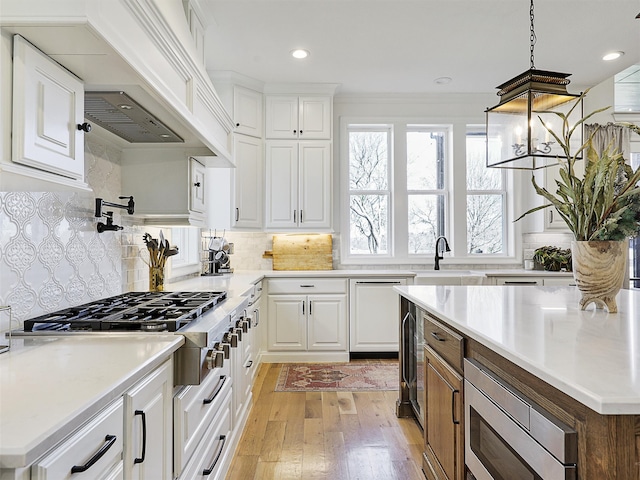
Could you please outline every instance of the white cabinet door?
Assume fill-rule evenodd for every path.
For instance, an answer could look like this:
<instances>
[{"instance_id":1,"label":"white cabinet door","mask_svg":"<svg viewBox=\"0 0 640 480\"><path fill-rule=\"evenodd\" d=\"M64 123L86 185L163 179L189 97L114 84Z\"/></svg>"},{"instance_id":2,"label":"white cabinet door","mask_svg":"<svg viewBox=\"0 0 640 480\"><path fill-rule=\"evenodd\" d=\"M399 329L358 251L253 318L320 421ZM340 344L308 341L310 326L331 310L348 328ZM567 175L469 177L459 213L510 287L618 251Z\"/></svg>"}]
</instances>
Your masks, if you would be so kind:
<instances>
[{"instance_id":1,"label":"white cabinet door","mask_svg":"<svg viewBox=\"0 0 640 480\"><path fill-rule=\"evenodd\" d=\"M331 97L300 97L299 100L299 138L308 140L317 139L331 139Z\"/></svg>"},{"instance_id":2,"label":"white cabinet door","mask_svg":"<svg viewBox=\"0 0 640 480\"><path fill-rule=\"evenodd\" d=\"M299 111L298 100L298 96L266 96L266 121L265 136L269 139L298 139L298 125Z\"/></svg>"},{"instance_id":3,"label":"white cabinet door","mask_svg":"<svg viewBox=\"0 0 640 480\"><path fill-rule=\"evenodd\" d=\"M306 315L302 312L303 306L306 302L306 296L302 295L268 295L268 346L269 350L282 351L303 351L307 349L307 328Z\"/></svg>"},{"instance_id":4,"label":"white cabinet door","mask_svg":"<svg viewBox=\"0 0 640 480\"><path fill-rule=\"evenodd\" d=\"M136 480L140 479L151 480L172 480L172 439L173 418L172 414L173 366L171 359L150 374L124 395L125 428L124 467L125 479Z\"/></svg>"},{"instance_id":5,"label":"white cabinet door","mask_svg":"<svg viewBox=\"0 0 640 480\"><path fill-rule=\"evenodd\" d=\"M397 321L399 313L399 295L393 291L393 285L406 285L406 278L382 279L350 279L350 352L396 352L399 348L399 330Z\"/></svg>"},{"instance_id":6,"label":"white cabinet door","mask_svg":"<svg viewBox=\"0 0 640 480\"><path fill-rule=\"evenodd\" d=\"M317 141L315 142L300 142L299 149L299 212L297 216L298 226L306 229L321 228L330 228L331 222L331 142Z\"/></svg>"},{"instance_id":7,"label":"white cabinet door","mask_svg":"<svg viewBox=\"0 0 640 480\"><path fill-rule=\"evenodd\" d=\"M82 81L38 50L17 34L14 38L12 161L59 175L82 181L84 177L84 132L76 127L84 122L84 86Z\"/></svg>"},{"instance_id":8,"label":"white cabinet door","mask_svg":"<svg viewBox=\"0 0 640 480\"><path fill-rule=\"evenodd\" d=\"M191 181L190 190L190 209L195 212L202 213L206 213L205 190L206 192L205 183L205 176L206 170L204 166L192 157L190 160L190 177Z\"/></svg>"},{"instance_id":9,"label":"white cabinet door","mask_svg":"<svg viewBox=\"0 0 640 480\"><path fill-rule=\"evenodd\" d=\"M572 277L558 277L556 278L543 278L541 283L545 286L576 286L576 280Z\"/></svg>"},{"instance_id":10,"label":"white cabinet door","mask_svg":"<svg viewBox=\"0 0 640 480\"><path fill-rule=\"evenodd\" d=\"M347 349L347 295L311 295L307 297L307 306L305 310L308 324L308 350L322 350L320 351L332 350L343 351Z\"/></svg>"},{"instance_id":11,"label":"white cabinet door","mask_svg":"<svg viewBox=\"0 0 640 480\"><path fill-rule=\"evenodd\" d=\"M256 137L262 137L263 129L263 122L262 95L258 92L238 86L234 86L233 95L234 93L233 105L235 132Z\"/></svg>"},{"instance_id":12,"label":"white cabinet door","mask_svg":"<svg viewBox=\"0 0 640 480\"><path fill-rule=\"evenodd\" d=\"M298 223L298 142L284 141L267 142L266 155L266 226L270 228L296 228Z\"/></svg>"},{"instance_id":13,"label":"white cabinet door","mask_svg":"<svg viewBox=\"0 0 640 480\"><path fill-rule=\"evenodd\" d=\"M266 123L265 134L267 139L292 139L309 140L322 139L331 140L332 98L329 96L293 96L273 95L266 97Z\"/></svg>"},{"instance_id":14,"label":"white cabinet door","mask_svg":"<svg viewBox=\"0 0 640 480\"><path fill-rule=\"evenodd\" d=\"M240 228L261 228L263 223L263 148L261 140L243 135L234 135L234 147L236 162L236 167L234 171L235 187L234 197L235 201L233 216L234 221L233 226Z\"/></svg>"}]
</instances>

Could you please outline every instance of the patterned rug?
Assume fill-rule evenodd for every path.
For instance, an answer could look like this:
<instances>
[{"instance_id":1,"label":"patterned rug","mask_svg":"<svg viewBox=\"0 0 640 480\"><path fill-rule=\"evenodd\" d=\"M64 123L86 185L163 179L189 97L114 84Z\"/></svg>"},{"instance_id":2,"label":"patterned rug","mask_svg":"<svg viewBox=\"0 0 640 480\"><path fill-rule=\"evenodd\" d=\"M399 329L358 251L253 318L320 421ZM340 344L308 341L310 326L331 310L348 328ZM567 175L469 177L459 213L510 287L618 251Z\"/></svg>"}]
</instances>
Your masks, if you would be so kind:
<instances>
[{"instance_id":1,"label":"patterned rug","mask_svg":"<svg viewBox=\"0 0 640 480\"><path fill-rule=\"evenodd\" d=\"M397 390L399 383L398 363L377 363L371 364L367 363L357 364L286 364L282 366L276 386L275 391L372 391Z\"/></svg>"}]
</instances>

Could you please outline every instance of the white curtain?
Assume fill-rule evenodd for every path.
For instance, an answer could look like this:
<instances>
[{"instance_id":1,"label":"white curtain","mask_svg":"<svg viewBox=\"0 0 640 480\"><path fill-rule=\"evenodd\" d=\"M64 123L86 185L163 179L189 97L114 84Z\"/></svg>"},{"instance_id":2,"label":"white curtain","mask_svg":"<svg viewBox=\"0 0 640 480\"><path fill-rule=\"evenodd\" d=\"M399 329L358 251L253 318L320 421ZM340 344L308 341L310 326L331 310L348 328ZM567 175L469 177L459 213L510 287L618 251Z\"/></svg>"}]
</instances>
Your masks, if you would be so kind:
<instances>
[{"instance_id":1,"label":"white curtain","mask_svg":"<svg viewBox=\"0 0 640 480\"><path fill-rule=\"evenodd\" d=\"M585 124L585 138L589 138L593 133L593 146L599 155L608 148L622 153L628 164L629 159L630 145L630 138L629 129L625 127L611 123L606 125L594 124Z\"/></svg>"}]
</instances>

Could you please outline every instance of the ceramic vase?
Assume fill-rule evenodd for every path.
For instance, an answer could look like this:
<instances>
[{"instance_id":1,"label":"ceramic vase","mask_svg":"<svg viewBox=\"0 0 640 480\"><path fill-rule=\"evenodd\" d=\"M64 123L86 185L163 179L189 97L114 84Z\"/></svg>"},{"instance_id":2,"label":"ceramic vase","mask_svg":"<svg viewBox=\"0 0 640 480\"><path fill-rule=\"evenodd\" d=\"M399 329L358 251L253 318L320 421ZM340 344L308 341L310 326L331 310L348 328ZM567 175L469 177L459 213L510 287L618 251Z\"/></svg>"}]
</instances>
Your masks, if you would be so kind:
<instances>
[{"instance_id":1,"label":"ceramic vase","mask_svg":"<svg viewBox=\"0 0 640 480\"><path fill-rule=\"evenodd\" d=\"M597 308L607 308L609 313L617 313L616 295L623 285L628 256L628 240L621 241L573 241L571 245L573 272L576 284L582 295L580 302L580 308L584 311L589 304L595 303Z\"/></svg>"},{"instance_id":2,"label":"ceramic vase","mask_svg":"<svg viewBox=\"0 0 640 480\"><path fill-rule=\"evenodd\" d=\"M155 266L149 266L149 291L164 291L164 268Z\"/></svg>"}]
</instances>

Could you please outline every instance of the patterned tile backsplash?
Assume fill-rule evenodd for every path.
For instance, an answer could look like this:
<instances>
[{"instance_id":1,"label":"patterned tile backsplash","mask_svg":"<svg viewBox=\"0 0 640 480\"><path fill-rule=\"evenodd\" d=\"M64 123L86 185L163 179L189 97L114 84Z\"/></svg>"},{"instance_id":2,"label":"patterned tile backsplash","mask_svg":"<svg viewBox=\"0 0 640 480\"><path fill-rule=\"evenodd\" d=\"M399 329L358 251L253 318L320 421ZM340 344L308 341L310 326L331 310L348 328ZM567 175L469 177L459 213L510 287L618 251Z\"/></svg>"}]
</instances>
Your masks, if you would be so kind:
<instances>
[{"instance_id":1,"label":"patterned tile backsplash","mask_svg":"<svg viewBox=\"0 0 640 480\"><path fill-rule=\"evenodd\" d=\"M115 232L97 233L94 218L95 198L117 199L120 194L120 151L93 140L85 143L85 176L94 193L77 191L54 192L0 192L0 304L11 305L14 318L19 320L123 292L121 233ZM116 211L113 216L116 224L120 217Z\"/></svg>"}]
</instances>

